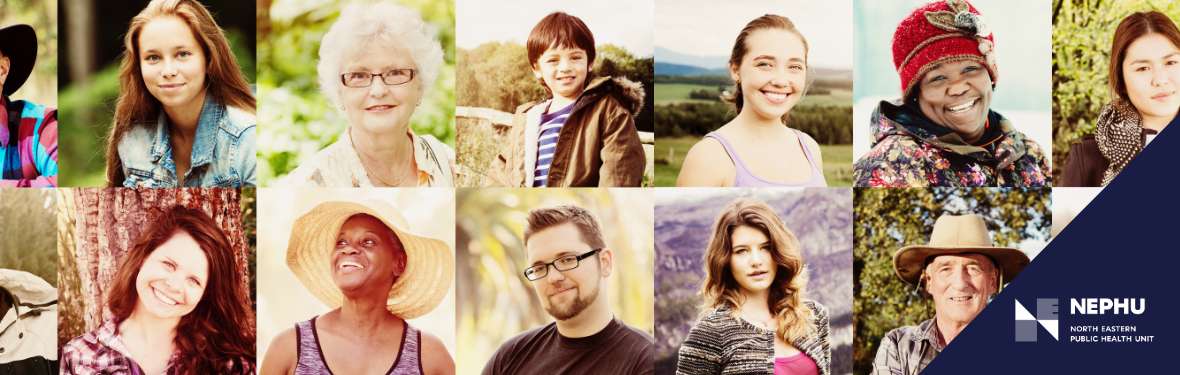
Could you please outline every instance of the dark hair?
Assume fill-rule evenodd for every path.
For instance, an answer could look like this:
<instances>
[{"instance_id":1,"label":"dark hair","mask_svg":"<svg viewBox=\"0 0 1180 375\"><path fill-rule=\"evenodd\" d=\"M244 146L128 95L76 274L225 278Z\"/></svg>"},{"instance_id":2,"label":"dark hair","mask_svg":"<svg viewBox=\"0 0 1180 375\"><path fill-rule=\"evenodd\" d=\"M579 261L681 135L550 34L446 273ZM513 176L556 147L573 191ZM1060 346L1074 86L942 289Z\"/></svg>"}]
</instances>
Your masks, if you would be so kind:
<instances>
[{"instance_id":1,"label":"dark hair","mask_svg":"<svg viewBox=\"0 0 1180 375\"><path fill-rule=\"evenodd\" d=\"M182 373L196 374L225 373L231 363L237 371L252 368L255 359L253 316L245 302L250 300L243 286L243 276L238 268L230 241L214 220L200 210L174 205L151 219L136 243L126 253L115 275L107 297L108 307L117 323L128 318L137 304L136 279L148 256L177 233L183 232L191 236L204 252L208 262L209 272L203 295L193 310L181 318L176 329L174 341L178 355L177 364Z\"/></svg>"},{"instance_id":2,"label":"dark hair","mask_svg":"<svg viewBox=\"0 0 1180 375\"><path fill-rule=\"evenodd\" d=\"M750 21L741 31L734 44L729 61L730 69L735 69L739 67L748 50L745 40L755 31L768 28L785 30L798 36L804 45L804 60L806 64L809 47L807 40L798 30L790 19L779 15L767 14ZM740 82L735 82L734 94L722 96L723 100L733 103L738 113L742 110L744 100ZM785 124L789 116L789 112L782 117ZM807 92L805 86L803 92Z\"/></svg>"},{"instance_id":3,"label":"dark hair","mask_svg":"<svg viewBox=\"0 0 1180 375\"><path fill-rule=\"evenodd\" d=\"M527 220L528 224L524 233L524 241L526 245L529 238L535 233L548 228L567 223L573 223L579 231L582 241L593 248L604 248L605 246L600 227L595 217L586 209L570 205L563 205L552 207L535 209L530 211Z\"/></svg>"},{"instance_id":4,"label":"dark hair","mask_svg":"<svg viewBox=\"0 0 1180 375\"><path fill-rule=\"evenodd\" d=\"M596 57L595 41L592 33L583 21L577 17L563 12L553 12L541 19L531 31L526 42L527 57L531 68L536 69L538 65L538 61L543 53L552 48L579 48L587 52L587 67L592 67ZM540 84L549 90L542 79Z\"/></svg>"},{"instance_id":5,"label":"dark hair","mask_svg":"<svg viewBox=\"0 0 1180 375\"><path fill-rule=\"evenodd\" d=\"M1130 103L1122 70L1122 64L1126 57L1126 51L1130 44L1142 36L1154 33L1162 35L1180 49L1180 31L1172 20L1167 16L1157 11L1149 12L1136 12L1124 18L1119 24L1115 32L1111 49L1111 56L1109 64L1109 84L1113 99L1120 100L1126 103Z\"/></svg>"}]
</instances>

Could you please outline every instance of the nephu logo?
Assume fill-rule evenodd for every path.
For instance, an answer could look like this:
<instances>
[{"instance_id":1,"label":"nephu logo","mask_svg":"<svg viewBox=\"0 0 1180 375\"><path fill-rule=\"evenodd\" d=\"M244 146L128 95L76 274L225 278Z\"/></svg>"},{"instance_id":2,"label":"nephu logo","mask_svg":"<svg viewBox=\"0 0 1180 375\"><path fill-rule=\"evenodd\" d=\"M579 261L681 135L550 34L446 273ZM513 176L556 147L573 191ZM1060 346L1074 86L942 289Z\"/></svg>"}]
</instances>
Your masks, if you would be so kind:
<instances>
[{"instance_id":1,"label":"nephu logo","mask_svg":"<svg viewBox=\"0 0 1180 375\"><path fill-rule=\"evenodd\" d=\"M1058 299L1050 298L1038 298L1036 301L1036 317L1018 301L1014 299L1015 307L1015 342L1036 342L1038 337L1037 328L1038 324L1051 334L1054 339L1059 341L1058 323L1059 313L1058 315L1059 303Z\"/></svg>"}]
</instances>

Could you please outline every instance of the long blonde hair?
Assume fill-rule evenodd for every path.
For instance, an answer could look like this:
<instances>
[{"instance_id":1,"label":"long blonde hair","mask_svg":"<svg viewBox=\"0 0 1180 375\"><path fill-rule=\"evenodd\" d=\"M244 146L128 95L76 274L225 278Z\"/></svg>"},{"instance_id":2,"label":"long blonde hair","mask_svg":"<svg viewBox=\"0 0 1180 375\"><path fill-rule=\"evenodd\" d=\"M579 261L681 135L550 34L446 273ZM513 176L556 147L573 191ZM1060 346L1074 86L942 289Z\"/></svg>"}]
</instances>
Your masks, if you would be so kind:
<instances>
[{"instance_id":1,"label":"long blonde hair","mask_svg":"<svg viewBox=\"0 0 1180 375\"><path fill-rule=\"evenodd\" d=\"M706 306L710 308L726 307L737 313L745 297L731 270L730 263L733 252L732 233L736 227L747 226L759 230L769 239L772 246L770 250L772 260L776 266L776 273L769 290L768 305L771 313L778 321L775 334L789 343L812 333L812 310L802 305L807 276L797 238L785 225L772 208L763 202L749 199L738 199L729 204L716 219L714 231L705 253L705 280L701 292Z\"/></svg>"},{"instance_id":2,"label":"long blonde hair","mask_svg":"<svg viewBox=\"0 0 1180 375\"><path fill-rule=\"evenodd\" d=\"M120 187L125 178L118 152L118 145L124 135L136 125L155 122L163 106L147 89L142 76L138 49L140 32L149 21L162 16L176 16L185 22L192 32L207 58L206 67L206 80L207 92L220 103L252 112L256 110L256 101L229 45L228 40L207 9L195 0L153 0L137 15L130 22L129 29L124 38L124 51L119 73L120 92L106 149L106 174L108 187Z\"/></svg>"}]
</instances>

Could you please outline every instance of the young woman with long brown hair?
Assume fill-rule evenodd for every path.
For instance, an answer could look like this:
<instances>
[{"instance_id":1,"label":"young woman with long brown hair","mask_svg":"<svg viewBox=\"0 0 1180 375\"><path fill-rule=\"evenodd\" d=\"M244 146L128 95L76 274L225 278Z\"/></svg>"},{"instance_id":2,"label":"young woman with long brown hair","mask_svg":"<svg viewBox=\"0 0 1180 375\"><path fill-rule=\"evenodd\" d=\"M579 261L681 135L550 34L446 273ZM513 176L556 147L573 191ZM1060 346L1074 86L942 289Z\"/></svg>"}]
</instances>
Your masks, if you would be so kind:
<instances>
[{"instance_id":1,"label":"young woman with long brown hair","mask_svg":"<svg viewBox=\"0 0 1180 375\"><path fill-rule=\"evenodd\" d=\"M702 288L705 308L710 310L692 329L679 351L676 374L722 374L745 373L804 374L829 374L831 357L828 339L830 327L826 308L817 302L803 298L807 276L798 240L771 208L763 202L740 198L727 206L718 217L704 257L706 276Z\"/></svg>"},{"instance_id":2,"label":"young woman with long brown hair","mask_svg":"<svg viewBox=\"0 0 1180 375\"><path fill-rule=\"evenodd\" d=\"M198 210L176 206L159 214L121 261L106 298L111 318L95 330L72 340L62 348L61 369L63 374L123 373L140 374L252 374L255 367L255 341L248 295L229 240L213 219Z\"/></svg>"},{"instance_id":3,"label":"young woman with long brown hair","mask_svg":"<svg viewBox=\"0 0 1180 375\"><path fill-rule=\"evenodd\" d=\"M107 184L111 187L191 187L256 185L255 164L256 101L221 29L204 6L193 0L154 0L132 19L124 40L125 49L120 69L120 91L106 151Z\"/></svg>"}]
</instances>

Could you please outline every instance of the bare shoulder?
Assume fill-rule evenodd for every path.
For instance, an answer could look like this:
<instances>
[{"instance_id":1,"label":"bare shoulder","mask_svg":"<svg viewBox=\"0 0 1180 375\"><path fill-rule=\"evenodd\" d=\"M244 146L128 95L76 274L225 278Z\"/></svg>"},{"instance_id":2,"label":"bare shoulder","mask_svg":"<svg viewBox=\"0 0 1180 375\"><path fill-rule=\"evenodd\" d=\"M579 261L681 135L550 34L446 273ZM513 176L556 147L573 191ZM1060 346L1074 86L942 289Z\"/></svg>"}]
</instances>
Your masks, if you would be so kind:
<instances>
[{"instance_id":1,"label":"bare shoulder","mask_svg":"<svg viewBox=\"0 0 1180 375\"><path fill-rule=\"evenodd\" d=\"M797 133L801 139L803 144L807 149L810 154L822 165L822 151L817 141L808 134L804 132L800 131Z\"/></svg>"},{"instance_id":2,"label":"bare shoulder","mask_svg":"<svg viewBox=\"0 0 1180 375\"><path fill-rule=\"evenodd\" d=\"M441 339L434 335L425 331L420 330L421 338L421 349L422 367L426 374L435 374L450 375L455 374L455 364L450 354Z\"/></svg>"},{"instance_id":3,"label":"bare shoulder","mask_svg":"<svg viewBox=\"0 0 1180 375\"><path fill-rule=\"evenodd\" d=\"M272 339L264 358L261 369L260 374L291 374L296 364L298 347L298 339L294 326L284 330L277 335Z\"/></svg>"},{"instance_id":4,"label":"bare shoulder","mask_svg":"<svg viewBox=\"0 0 1180 375\"><path fill-rule=\"evenodd\" d=\"M686 154L677 180L677 186L723 186L728 185L727 180L731 180L735 172L732 162L725 148L717 139L705 137L693 145Z\"/></svg>"}]
</instances>

